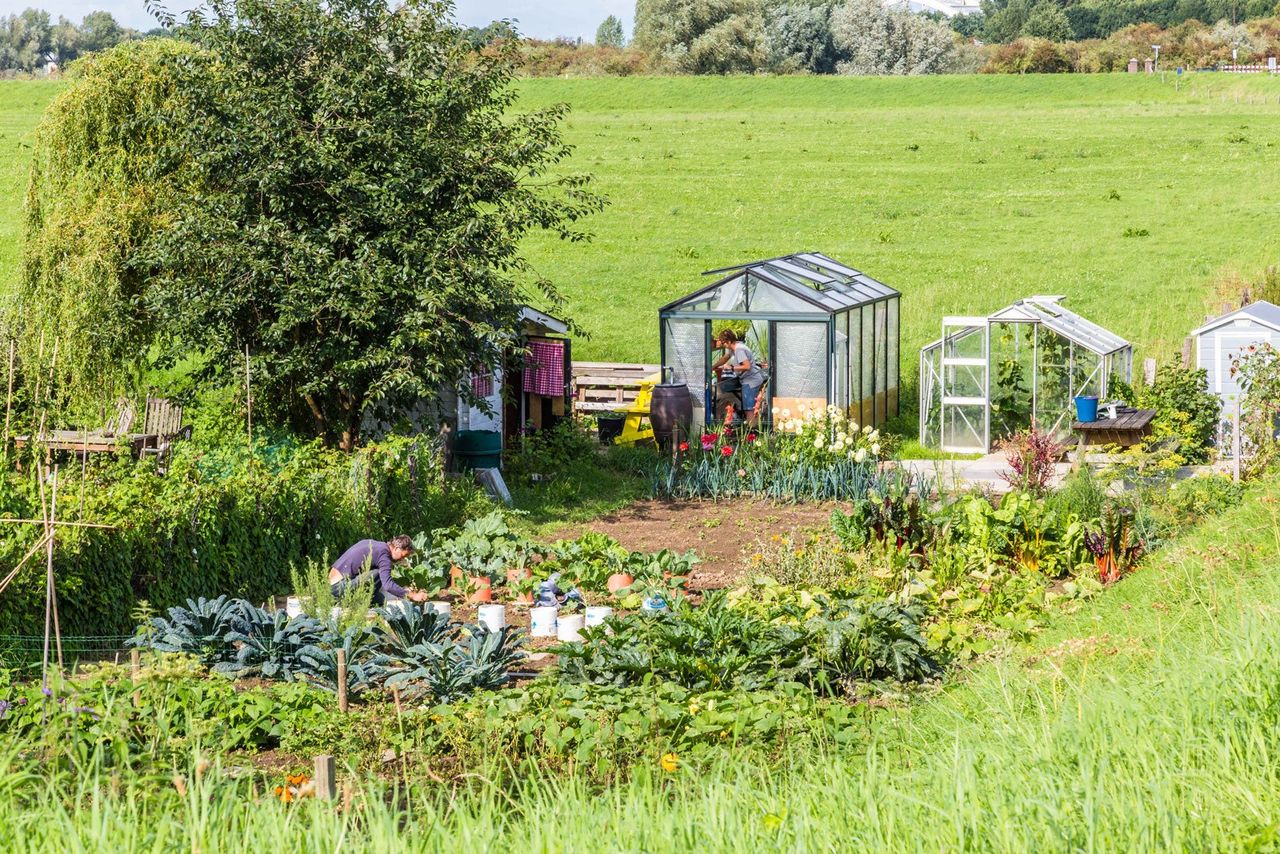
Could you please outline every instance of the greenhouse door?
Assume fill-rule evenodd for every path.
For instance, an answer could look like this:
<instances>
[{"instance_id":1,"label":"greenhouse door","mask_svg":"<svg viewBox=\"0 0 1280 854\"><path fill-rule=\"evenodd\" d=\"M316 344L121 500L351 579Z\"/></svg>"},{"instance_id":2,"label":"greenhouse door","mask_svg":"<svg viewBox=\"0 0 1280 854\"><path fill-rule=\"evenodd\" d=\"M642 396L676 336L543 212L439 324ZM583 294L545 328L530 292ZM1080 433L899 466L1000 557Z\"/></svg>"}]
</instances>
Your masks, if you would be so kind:
<instances>
[{"instance_id":1,"label":"greenhouse door","mask_svg":"<svg viewBox=\"0 0 1280 854\"><path fill-rule=\"evenodd\" d=\"M941 448L945 451L957 453L987 453L989 449L989 333L986 318L966 317L946 317L942 324L942 341L940 390Z\"/></svg>"}]
</instances>

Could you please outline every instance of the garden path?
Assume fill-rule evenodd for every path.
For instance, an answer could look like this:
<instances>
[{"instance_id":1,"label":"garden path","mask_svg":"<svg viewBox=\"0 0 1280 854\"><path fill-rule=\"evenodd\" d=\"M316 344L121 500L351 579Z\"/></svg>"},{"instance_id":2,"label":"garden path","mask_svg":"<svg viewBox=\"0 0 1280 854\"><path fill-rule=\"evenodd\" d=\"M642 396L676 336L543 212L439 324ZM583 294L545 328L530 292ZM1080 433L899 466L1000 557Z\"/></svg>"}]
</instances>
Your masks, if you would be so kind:
<instances>
[{"instance_id":1,"label":"garden path","mask_svg":"<svg viewBox=\"0 0 1280 854\"><path fill-rule=\"evenodd\" d=\"M1001 475L1009 470L1005 456L1001 453L991 453L975 460L902 460L900 465L922 476L934 478L941 489L954 490L980 488L1000 495L1009 491L1009 485ZM1060 485L1071 469L1071 463L1057 463L1050 485L1055 488Z\"/></svg>"}]
</instances>

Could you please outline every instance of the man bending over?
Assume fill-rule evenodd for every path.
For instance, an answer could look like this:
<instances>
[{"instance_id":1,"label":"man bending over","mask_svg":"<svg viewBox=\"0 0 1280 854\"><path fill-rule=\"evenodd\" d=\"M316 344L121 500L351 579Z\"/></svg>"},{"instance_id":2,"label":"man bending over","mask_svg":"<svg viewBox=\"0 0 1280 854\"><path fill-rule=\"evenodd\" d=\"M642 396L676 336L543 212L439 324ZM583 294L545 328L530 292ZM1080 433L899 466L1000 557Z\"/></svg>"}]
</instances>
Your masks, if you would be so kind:
<instances>
[{"instance_id":1,"label":"man bending over","mask_svg":"<svg viewBox=\"0 0 1280 854\"><path fill-rule=\"evenodd\" d=\"M382 605L389 601L407 598L416 602L424 602L428 595L423 591L407 590L396 583L392 577L392 564L401 561L413 553L412 539L405 535L399 535L386 542L370 539L363 540L350 547L331 567L328 578L335 597L339 597L352 586L371 583L373 588L372 601L374 605Z\"/></svg>"}]
</instances>

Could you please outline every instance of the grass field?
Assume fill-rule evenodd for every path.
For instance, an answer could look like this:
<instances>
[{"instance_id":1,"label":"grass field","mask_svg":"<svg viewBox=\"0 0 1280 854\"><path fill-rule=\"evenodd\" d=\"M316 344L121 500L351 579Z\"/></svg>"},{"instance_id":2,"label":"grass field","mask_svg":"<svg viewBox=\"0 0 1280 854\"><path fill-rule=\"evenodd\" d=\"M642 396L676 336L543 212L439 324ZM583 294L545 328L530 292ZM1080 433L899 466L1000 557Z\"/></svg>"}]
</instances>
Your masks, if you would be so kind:
<instances>
[{"instance_id":1,"label":"grass field","mask_svg":"<svg viewBox=\"0 0 1280 854\"><path fill-rule=\"evenodd\" d=\"M595 241L575 246L536 236L527 247L538 270L559 284L568 299L568 312L591 337L574 347L578 358L627 361L657 360L657 307L707 281L699 275L705 269L806 249L821 250L903 291L903 375L914 377L916 347L936 336L941 315L985 313L1027 294L1065 294L1073 307L1133 341L1147 354L1169 356L1214 303L1214 282L1227 275L1255 276L1279 259L1274 214L1280 192L1280 79L1215 76L1169 77L1064 75L906 78L731 78L535 79L521 82L524 105L571 104L566 134L577 150L569 168L595 174L611 205L590 223ZM18 80L0 83L0 280L11 284L17 273L22 199L33 128L59 84Z\"/></svg>"},{"instance_id":2,"label":"grass field","mask_svg":"<svg viewBox=\"0 0 1280 854\"><path fill-rule=\"evenodd\" d=\"M657 361L657 307L705 283L702 270L802 250L821 250L903 291L903 375L915 376L917 346L937 336L942 315L985 313L1030 294L1067 294L1070 306L1110 326L1152 355L1170 355L1211 304L1212 283L1223 274L1255 275L1279 260L1272 211L1280 199L1280 79L1184 78L1182 85L1143 76L997 76L884 79L793 78L529 80L522 85L529 106L564 101L573 107L566 134L576 147L573 169L595 173L612 203L594 222L595 242L570 246L538 238L528 248L539 270L563 286L571 314L594 337L574 347L578 358Z\"/></svg>"}]
</instances>

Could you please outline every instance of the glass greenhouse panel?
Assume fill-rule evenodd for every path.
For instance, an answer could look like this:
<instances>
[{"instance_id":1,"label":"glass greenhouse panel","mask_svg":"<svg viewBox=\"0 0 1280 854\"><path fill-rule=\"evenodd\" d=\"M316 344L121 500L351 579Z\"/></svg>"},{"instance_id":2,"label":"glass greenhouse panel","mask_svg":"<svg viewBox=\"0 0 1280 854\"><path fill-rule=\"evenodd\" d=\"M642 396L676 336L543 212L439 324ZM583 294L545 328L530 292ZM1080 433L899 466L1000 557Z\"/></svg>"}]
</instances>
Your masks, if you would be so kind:
<instances>
[{"instance_id":1,"label":"glass greenhouse panel","mask_svg":"<svg viewBox=\"0 0 1280 854\"><path fill-rule=\"evenodd\" d=\"M779 410L788 409L796 413L803 404L808 408L825 407L828 402L828 324L815 322L777 322L776 329L774 376L774 407Z\"/></svg>"},{"instance_id":2,"label":"glass greenhouse panel","mask_svg":"<svg viewBox=\"0 0 1280 854\"><path fill-rule=\"evenodd\" d=\"M964 452L986 447L985 430L986 408L984 404L969 404L961 405L949 404L942 409L942 448Z\"/></svg>"},{"instance_id":3,"label":"glass greenhouse panel","mask_svg":"<svg viewBox=\"0 0 1280 854\"><path fill-rule=\"evenodd\" d=\"M887 359L888 347L888 314L886 301L875 304L875 416L877 424L886 420L888 411L888 400L885 381L888 373Z\"/></svg>"},{"instance_id":4,"label":"glass greenhouse panel","mask_svg":"<svg viewBox=\"0 0 1280 854\"><path fill-rule=\"evenodd\" d=\"M990 400L991 408L991 426L993 439L1003 438L1030 426L1034 402L1032 381L1035 364L1036 323L991 323L991 355L992 375Z\"/></svg>"},{"instance_id":5,"label":"glass greenhouse panel","mask_svg":"<svg viewBox=\"0 0 1280 854\"><path fill-rule=\"evenodd\" d=\"M941 442L941 346L933 346L922 349L920 359L920 442L927 447L939 447Z\"/></svg>"},{"instance_id":6,"label":"glass greenhouse panel","mask_svg":"<svg viewBox=\"0 0 1280 854\"><path fill-rule=\"evenodd\" d=\"M755 312L775 312L818 313L824 311L821 308L766 281L752 277L750 288L749 310Z\"/></svg>"},{"instance_id":7,"label":"glass greenhouse panel","mask_svg":"<svg viewBox=\"0 0 1280 854\"><path fill-rule=\"evenodd\" d=\"M874 312L870 306L865 306L860 310L861 318L861 346L860 350L861 396L859 403L859 421L863 424L872 424L874 417L874 399L875 387L874 364Z\"/></svg>"},{"instance_id":8,"label":"glass greenhouse panel","mask_svg":"<svg viewBox=\"0 0 1280 854\"><path fill-rule=\"evenodd\" d=\"M836 394L835 404L847 412L850 405L849 386L850 373L849 356L849 314L845 312L836 316L835 328Z\"/></svg>"},{"instance_id":9,"label":"glass greenhouse panel","mask_svg":"<svg viewBox=\"0 0 1280 854\"><path fill-rule=\"evenodd\" d=\"M683 382L688 385L694 408L694 424L702 424L705 418L705 394L708 384L708 361L706 347L706 325L704 320L667 318L663 325L663 342L666 365L671 368L671 381L677 383Z\"/></svg>"},{"instance_id":10,"label":"glass greenhouse panel","mask_svg":"<svg viewBox=\"0 0 1280 854\"><path fill-rule=\"evenodd\" d=\"M887 340L888 344L888 371L886 375L886 387L889 398L889 413L896 415L899 411L899 362L900 358L899 339L899 301L896 297L888 302Z\"/></svg>"}]
</instances>

